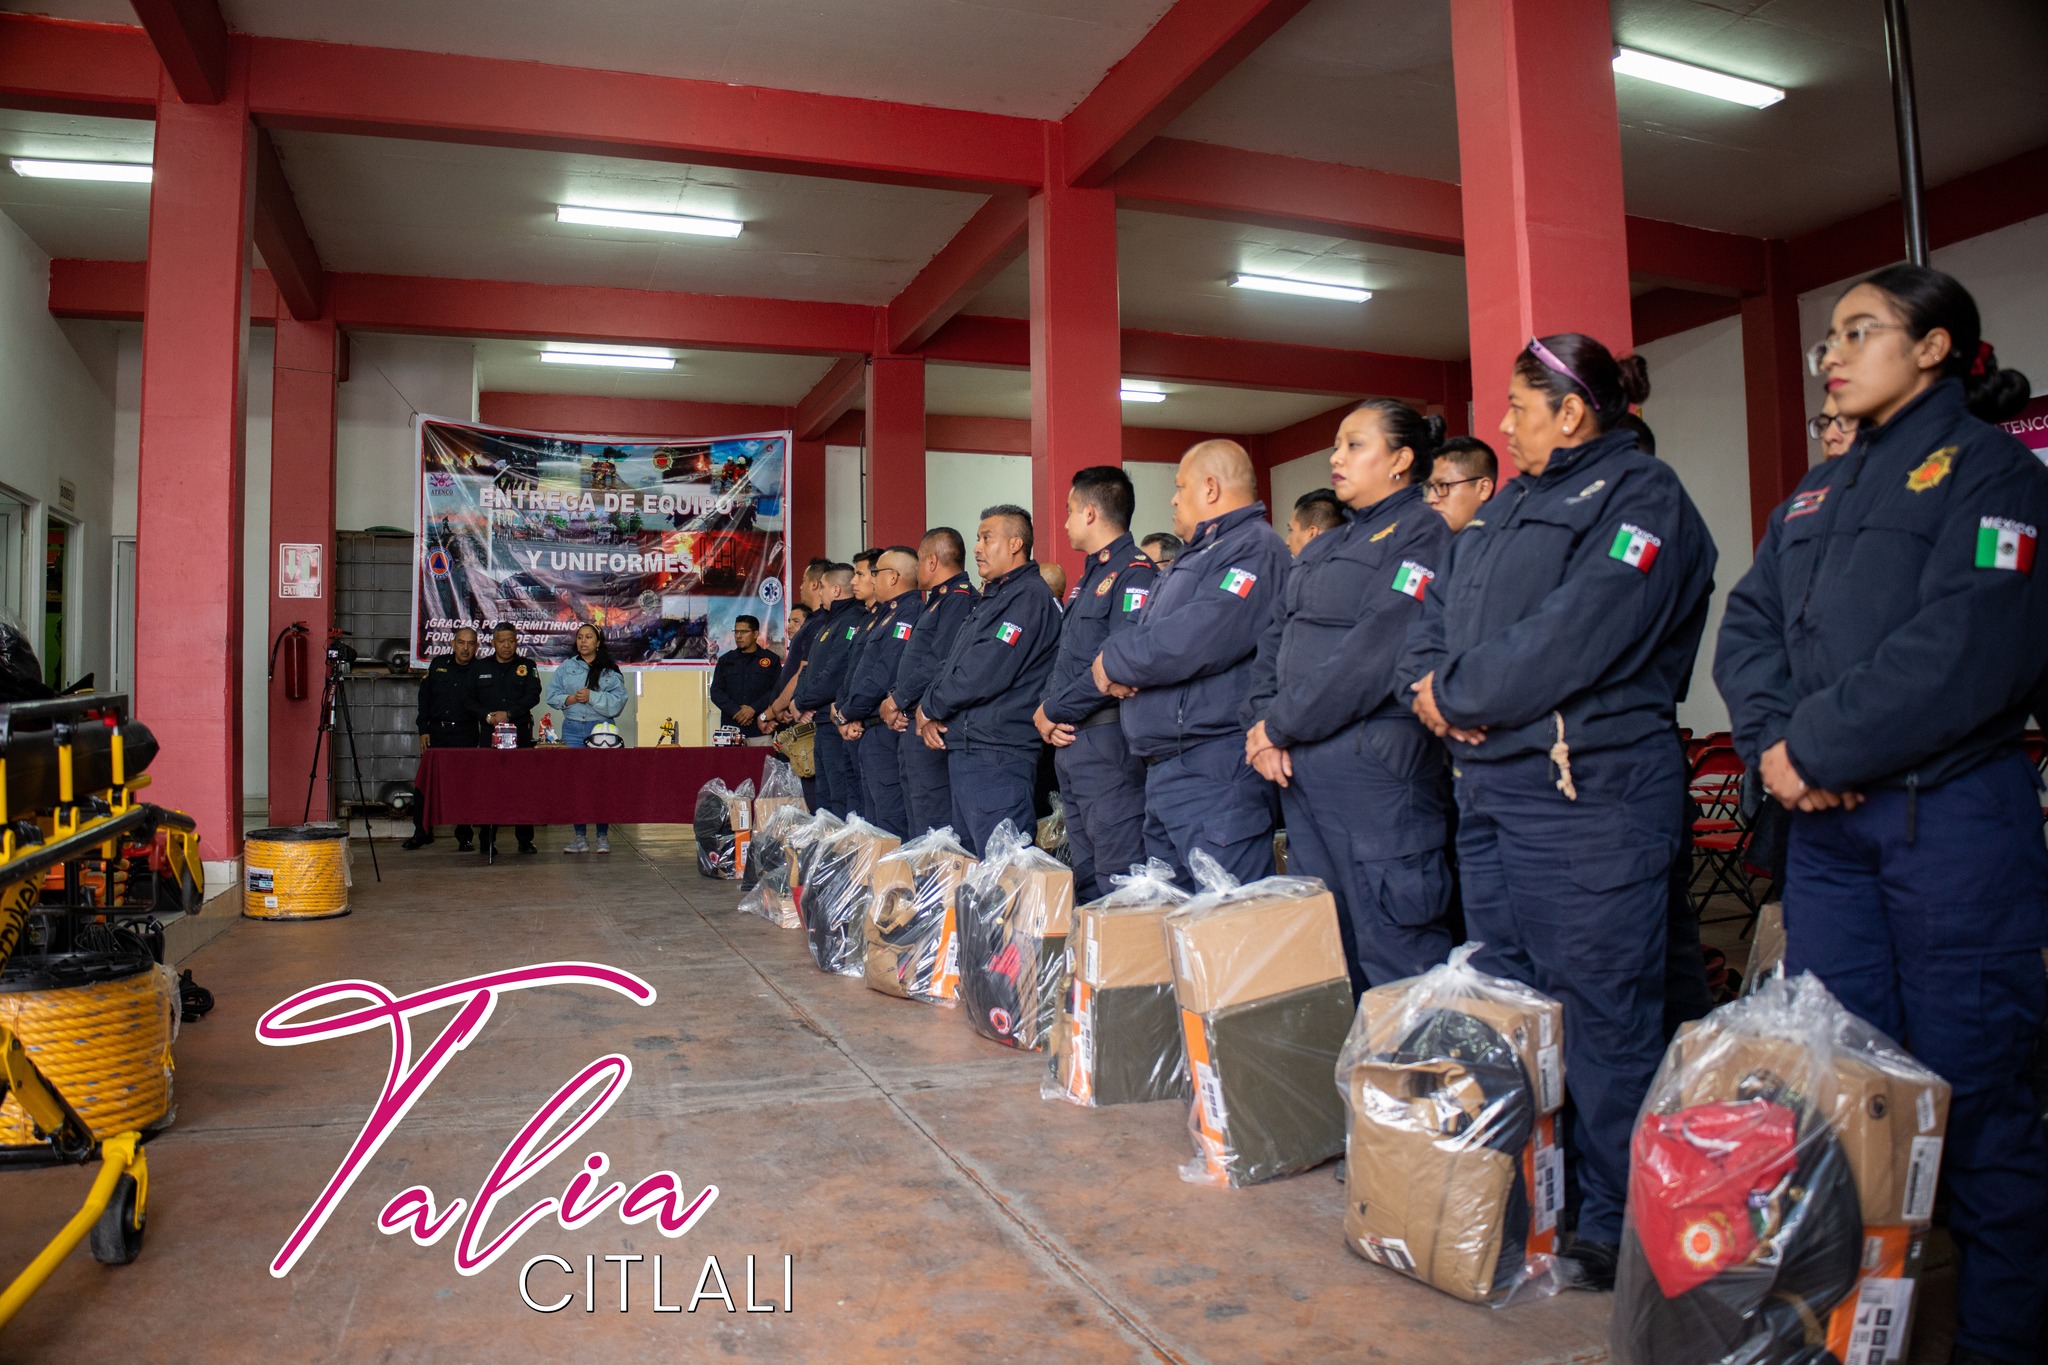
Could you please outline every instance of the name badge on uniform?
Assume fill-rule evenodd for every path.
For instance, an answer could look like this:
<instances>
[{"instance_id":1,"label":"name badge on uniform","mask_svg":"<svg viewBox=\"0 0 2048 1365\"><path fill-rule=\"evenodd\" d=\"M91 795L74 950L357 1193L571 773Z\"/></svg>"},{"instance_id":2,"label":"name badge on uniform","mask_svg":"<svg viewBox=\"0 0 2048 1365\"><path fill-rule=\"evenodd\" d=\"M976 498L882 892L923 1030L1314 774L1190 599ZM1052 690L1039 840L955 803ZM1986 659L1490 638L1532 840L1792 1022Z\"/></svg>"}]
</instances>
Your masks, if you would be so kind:
<instances>
[{"instance_id":1,"label":"name badge on uniform","mask_svg":"<svg viewBox=\"0 0 2048 1365\"><path fill-rule=\"evenodd\" d=\"M1800 493L1792 500L1785 514L1785 521L1812 514L1820 510L1829 491L1827 487L1815 489Z\"/></svg>"},{"instance_id":2,"label":"name badge on uniform","mask_svg":"<svg viewBox=\"0 0 2048 1365\"><path fill-rule=\"evenodd\" d=\"M1647 574L1661 549L1661 539L1641 527L1625 522L1619 529L1609 551L1610 557Z\"/></svg>"},{"instance_id":3,"label":"name badge on uniform","mask_svg":"<svg viewBox=\"0 0 2048 1365\"><path fill-rule=\"evenodd\" d=\"M912 634L912 625L908 622L897 622L894 627L893 637L897 640L907 640Z\"/></svg>"},{"instance_id":4,"label":"name badge on uniform","mask_svg":"<svg viewBox=\"0 0 2048 1365\"><path fill-rule=\"evenodd\" d=\"M1427 585L1435 576L1434 571L1411 560L1404 560L1398 570L1391 585L1394 591L1407 595L1419 601L1424 599Z\"/></svg>"},{"instance_id":5,"label":"name badge on uniform","mask_svg":"<svg viewBox=\"0 0 2048 1365\"><path fill-rule=\"evenodd\" d=\"M1218 586L1225 592L1247 599L1257 581L1257 576L1234 566L1224 574Z\"/></svg>"},{"instance_id":6,"label":"name badge on uniform","mask_svg":"<svg viewBox=\"0 0 2048 1365\"><path fill-rule=\"evenodd\" d=\"M1021 629L1015 624L1005 621L999 627L996 633L996 639L1007 646L1013 646L1021 637Z\"/></svg>"},{"instance_id":7,"label":"name badge on uniform","mask_svg":"<svg viewBox=\"0 0 2048 1365\"><path fill-rule=\"evenodd\" d=\"M2034 526L2002 518L1985 517L1980 519L1980 527L1976 549L1975 566L1981 569L1994 569L2014 571L2030 575L2038 533Z\"/></svg>"}]
</instances>

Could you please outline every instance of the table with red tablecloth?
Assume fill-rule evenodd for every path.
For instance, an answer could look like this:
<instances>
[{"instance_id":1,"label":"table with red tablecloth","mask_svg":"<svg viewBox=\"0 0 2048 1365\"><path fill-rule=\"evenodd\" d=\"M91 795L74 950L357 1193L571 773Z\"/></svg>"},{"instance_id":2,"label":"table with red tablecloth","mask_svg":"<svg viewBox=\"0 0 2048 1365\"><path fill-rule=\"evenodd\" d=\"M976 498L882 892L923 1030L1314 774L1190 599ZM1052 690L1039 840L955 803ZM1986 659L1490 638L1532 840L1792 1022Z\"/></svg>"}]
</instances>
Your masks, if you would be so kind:
<instances>
[{"instance_id":1,"label":"table with red tablecloth","mask_svg":"<svg viewBox=\"0 0 2048 1365\"><path fill-rule=\"evenodd\" d=\"M689 824L692 820L698 788L715 777L734 787L746 779L761 784L764 760L774 753L762 747L529 748L428 748L422 753L415 784L425 825Z\"/></svg>"}]
</instances>

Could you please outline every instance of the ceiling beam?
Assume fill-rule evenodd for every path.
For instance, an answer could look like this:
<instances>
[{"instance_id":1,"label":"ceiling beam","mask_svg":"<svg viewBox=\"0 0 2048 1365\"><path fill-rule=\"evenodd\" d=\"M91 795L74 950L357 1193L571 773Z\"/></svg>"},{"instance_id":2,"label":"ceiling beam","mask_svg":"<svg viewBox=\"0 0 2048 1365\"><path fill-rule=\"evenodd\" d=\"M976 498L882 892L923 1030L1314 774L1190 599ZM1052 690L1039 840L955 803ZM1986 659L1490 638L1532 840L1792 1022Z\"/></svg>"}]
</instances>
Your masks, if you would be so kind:
<instances>
[{"instance_id":1,"label":"ceiling beam","mask_svg":"<svg viewBox=\"0 0 2048 1365\"><path fill-rule=\"evenodd\" d=\"M1254 459L1261 467L1268 469L1301 457L1333 449L1338 427L1352 406L1343 404L1257 438L1251 449Z\"/></svg>"},{"instance_id":2,"label":"ceiling beam","mask_svg":"<svg viewBox=\"0 0 2048 1365\"><path fill-rule=\"evenodd\" d=\"M1354 396L1386 395L1433 403L1444 402L1446 361L1329 348L1129 329L1122 331L1122 373L1127 376L1182 383ZM928 360L1011 368L1029 367L1029 324L1025 319L961 316L939 331L922 350Z\"/></svg>"},{"instance_id":3,"label":"ceiling beam","mask_svg":"<svg viewBox=\"0 0 2048 1365\"><path fill-rule=\"evenodd\" d=\"M1930 246L1937 249L2048 213L2048 148L2043 146L1929 189L1925 197ZM1904 259L1900 203L1893 201L1788 241L1792 287L1802 293L1856 277Z\"/></svg>"},{"instance_id":4,"label":"ceiling beam","mask_svg":"<svg viewBox=\"0 0 2048 1365\"><path fill-rule=\"evenodd\" d=\"M321 317L325 287L325 271L301 215L268 131L256 130L256 178L252 237L277 289L293 318L302 321L313 321Z\"/></svg>"},{"instance_id":5,"label":"ceiling beam","mask_svg":"<svg viewBox=\"0 0 2048 1365\"><path fill-rule=\"evenodd\" d=\"M230 32L215 0L130 0L133 8L181 99L188 104L219 104L228 91Z\"/></svg>"},{"instance_id":6,"label":"ceiling beam","mask_svg":"<svg viewBox=\"0 0 2048 1365\"><path fill-rule=\"evenodd\" d=\"M1068 184L1098 188L1161 131L1303 8L1308 0L1175 0L1168 10L1061 123Z\"/></svg>"},{"instance_id":7,"label":"ceiling beam","mask_svg":"<svg viewBox=\"0 0 2048 1365\"><path fill-rule=\"evenodd\" d=\"M840 360L797 405L794 422L795 440L821 440L845 415L859 405L865 394L865 360L860 357L848 357Z\"/></svg>"},{"instance_id":8,"label":"ceiling beam","mask_svg":"<svg viewBox=\"0 0 2048 1365\"><path fill-rule=\"evenodd\" d=\"M1669 287L1648 290L1634 296L1631 302L1632 333L1634 345L1639 347L1643 344L1737 315L1743 307L1739 298Z\"/></svg>"},{"instance_id":9,"label":"ceiling beam","mask_svg":"<svg viewBox=\"0 0 2048 1365\"><path fill-rule=\"evenodd\" d=\"M915 349L950 320L1025 249L1028 203L1023 195L999 194L990 199L887 307L886 351L898 355Z\"/></svg>"},{"instance_id":10,"label":"ceiling beam","mask_svg":"<svg viewBox=\"0 0 2048 1365\"><path fill-rule=\"evenodd\" d=\"M780 431L793 426L794 409L780 406L485 390L478 397L479 421L532 431L606 436L681 437Z\"/></svg>"},{"instance_id":11,"label":"ceiling beam","mask_svg":"<svg viewBox=\"0 0 2048 1365\"><path fill-rule=\"evenodd\" d=\"M162 65L146 34L131 26L73 22L9 13L0 15L0 107L100 117L153 118L161 89Z\"/></svg>"}]
</instances>

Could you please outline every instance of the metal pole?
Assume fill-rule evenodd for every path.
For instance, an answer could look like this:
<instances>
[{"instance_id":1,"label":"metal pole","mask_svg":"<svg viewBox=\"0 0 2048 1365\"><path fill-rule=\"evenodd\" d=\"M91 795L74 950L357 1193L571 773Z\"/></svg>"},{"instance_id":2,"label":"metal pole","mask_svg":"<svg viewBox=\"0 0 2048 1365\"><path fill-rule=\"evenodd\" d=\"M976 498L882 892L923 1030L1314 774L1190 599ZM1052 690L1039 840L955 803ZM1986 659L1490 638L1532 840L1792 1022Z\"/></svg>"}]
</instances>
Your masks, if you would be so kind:
<instances>
[{"instance_id":1,"label":"metal pole","mask_svg":"<svg viewBox=\"0 0 2048 1365\"><path fill-rule=\"evenodd\" d=\"M1886 55L1890 74L1901 183L1901 196L1907 260L1916 265L1927 266L1929 254L1914 81L1905 0L1884 0Z\"/></svg>"}]
</instances>

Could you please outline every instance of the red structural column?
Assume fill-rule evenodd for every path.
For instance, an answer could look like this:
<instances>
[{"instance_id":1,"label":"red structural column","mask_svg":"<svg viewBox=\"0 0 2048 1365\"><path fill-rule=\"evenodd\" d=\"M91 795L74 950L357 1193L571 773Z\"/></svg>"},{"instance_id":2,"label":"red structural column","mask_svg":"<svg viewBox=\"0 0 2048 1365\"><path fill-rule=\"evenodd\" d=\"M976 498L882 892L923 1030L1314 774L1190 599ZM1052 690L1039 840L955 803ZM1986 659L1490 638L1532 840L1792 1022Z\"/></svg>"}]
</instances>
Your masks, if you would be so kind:
<instances>
[{"instance_id":1,"label":"red structural column","mask_svg":"<svg viewBox=\"0 0 2048 1365\"><path fill-rule=\"evenodd\" d=\"M166 79L158 105L148 236L141 405L137 536L136 709L158 738L163 750L152 767L152 799L195 816L207 860L235 858L241 846L242 755L241 726L244 365L253 141L240 70L235 70L229 97L215 105L186 105Z\"/></svg>"},{"instance_id":2,"label":"red structural column","mask_svg":"<svg viewBox=\"0 0 2048 1365\"><path fill-rule=\"evenodd\" d=\"M791 587L795 585L807 560L826 554L826 443L822 440L813 441L797 440L792 442L788 484L790 504L785 521L788 532Z\"/></svg>"},{"instance_id":3,"label":"red structural column","mask_svg":"<svg viewBox=\"0 0 2048 1365\"><path fill-rule=\"evenodd\" d=\"M1772 510L1791 493L1809 469L1798 296L1792 282L1786 243L1775 240L1766 243L1766 292L1743 299L1741 315L1753 538L1760 541Z\"/></svg>"},{"instance_id":4,"label":"red structural column","mask_svg":"<svg viewBox=\"0 0 2048 1365\"><path fill-rule=\"evenodd\" d=\"M1613 36L1607 0L1452 0L1451 11L1476 432L1491 440L1505 408L1512 359L1531 336L1576 330L1594 336L1621 355L1631 347L1630 292L1616 101L1611 66Z\"/></svg>"},{"instance_id":5,"label":"red structural column","mask_svg":"<svg viewBox=\"0 0 2048 1365\"><path fill-rule=\"evenodd\" d=\"M276 324L271 455L268 640L274 645L280 631L298 621L309 627L307 694L295 701L287 697L282 667L268 684L268 799L271 824L297 823L307 812L305 797L320 716L320 659L334 617L337 334L333 321L298 322L280 316ZM298 595L311 589L302 570L292 587L300 592L285 597L283 575L288 556L301 567L309 562L306 547L315 547L317 568L317 596ZM328 786L318 783L312 792L311 819L329 818Z\"/></svg>"},{"instance_id":6,"label":"red structural column","mask_svg":"<svg viewBox=\"0 0 2048 1365\"><path fill-rule=\"evenodd\" d=\"M1077 190L1054 183L1032 197L1029 204L1030 346L1032 407L1033 508L1039 561L1059 561L1077 582L1082 560L1068 545L1061 529L1073 474L1090 465L1121 464L1120 340L1114 192L1107 190Z\"/></svg>"},{"instance_id":7,"label":"red structural column","mask_svg":"<svg viewBox=\"0 0 2048 1365\"><path fill-rule=\"evenodd\" d=\"M915 547L925 528L926 467L925 362L922 357L876 355L867 363L865 381L865 406L869 537L875 547L901 543Z\"/></svg>"}]
</instances>

